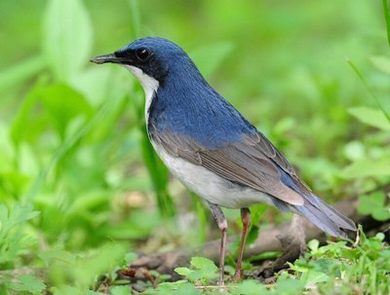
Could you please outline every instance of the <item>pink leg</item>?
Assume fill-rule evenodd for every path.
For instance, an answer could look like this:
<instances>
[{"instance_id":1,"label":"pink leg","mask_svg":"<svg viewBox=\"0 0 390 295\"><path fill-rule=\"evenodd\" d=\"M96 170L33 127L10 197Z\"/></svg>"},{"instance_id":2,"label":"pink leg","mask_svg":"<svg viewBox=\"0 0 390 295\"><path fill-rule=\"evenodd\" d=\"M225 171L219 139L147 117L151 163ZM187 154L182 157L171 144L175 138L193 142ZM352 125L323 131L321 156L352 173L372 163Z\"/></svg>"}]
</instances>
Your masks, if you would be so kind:
<instances>
[{"instance_id":1,"label":"pink leg","mask_svg":"<svg viewBox=\"0 0 390 295\"><path fill-rule=\"evenodd\" d=\"M226 248L227 234L227 230L228 226L227 221L221 209L216 205L210 203L208 204L211 210L213 216L217 223L222 235L221 237L220 252L220 277L218 283L220 286L224 285L224 268L225 254Z\"/></svg>"},{"instance_id":2,"label":"pink leg","mask_svg":"<svg viewBox=\"0 0 390 295\"><path fill-rule=\"evenodd\" d=\"M235 281L239 281L241 278L242 272L241 268L242 262L245 246L246 240L248 235L248 231L250 223L250 212L248 208L241 208L241 218L243 226L240 244L239 256L238 256L234 278Z\"/></svg>"}]
</instances>

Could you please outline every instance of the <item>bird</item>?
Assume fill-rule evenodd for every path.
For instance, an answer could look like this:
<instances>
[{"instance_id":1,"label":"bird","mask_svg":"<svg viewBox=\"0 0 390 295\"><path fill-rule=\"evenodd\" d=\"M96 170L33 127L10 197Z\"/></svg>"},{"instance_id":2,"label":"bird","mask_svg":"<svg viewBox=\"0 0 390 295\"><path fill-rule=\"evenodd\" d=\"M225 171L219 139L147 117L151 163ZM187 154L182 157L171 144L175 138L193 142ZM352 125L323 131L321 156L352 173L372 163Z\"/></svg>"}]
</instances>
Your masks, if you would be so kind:
<instances>
[{"instance_id":1,"label":"bird","mask_svg":"<svg viewBox=\"0 0 390 295\"><path fill-rule=\"evenodd\" d=\"M191 191L201 197L210 210L221 232L219 263L220 273L218 283L224 285L224 276L225 254L228 224L221 207L240 209L242 224L239 252L233 279L240 280L242 273L241 267L250 221L250 205L265 203L282 210L299 214L323 231L334 237L347 238L348 231L356 231L356 226L353 221L326 203L309 188L299 177L294 168L280 151L230 103L207 82L187 53L177 44L167 39L159 37L143 37L135 40L112 53L93 57L90 61L97 64L111 63L121 65L130 71L139 81L143 88L145 96L145 120L148 137L155 151L172 174L176 177Z\"/></svg>"}]
</instances>

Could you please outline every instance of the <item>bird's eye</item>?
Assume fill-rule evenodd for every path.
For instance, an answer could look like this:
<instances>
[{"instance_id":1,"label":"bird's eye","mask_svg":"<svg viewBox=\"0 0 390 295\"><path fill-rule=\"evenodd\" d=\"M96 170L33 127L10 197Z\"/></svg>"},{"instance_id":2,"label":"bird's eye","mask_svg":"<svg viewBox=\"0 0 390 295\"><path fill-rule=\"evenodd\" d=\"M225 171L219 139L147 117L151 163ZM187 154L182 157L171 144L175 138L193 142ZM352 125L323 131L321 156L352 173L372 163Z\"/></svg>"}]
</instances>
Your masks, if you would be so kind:
<instances>
[{"instance_id":1,"label":"bird's eye","mask_svg":"<svg viewBox=\"0 0 390 295\"><path fill-rule=\"evenodd\" d=\"M135 51L135 53L136 57L142 62L143 62L147 61L151 54L149 50L146 48L140 48Z\"/></svg>"}]
</instances>

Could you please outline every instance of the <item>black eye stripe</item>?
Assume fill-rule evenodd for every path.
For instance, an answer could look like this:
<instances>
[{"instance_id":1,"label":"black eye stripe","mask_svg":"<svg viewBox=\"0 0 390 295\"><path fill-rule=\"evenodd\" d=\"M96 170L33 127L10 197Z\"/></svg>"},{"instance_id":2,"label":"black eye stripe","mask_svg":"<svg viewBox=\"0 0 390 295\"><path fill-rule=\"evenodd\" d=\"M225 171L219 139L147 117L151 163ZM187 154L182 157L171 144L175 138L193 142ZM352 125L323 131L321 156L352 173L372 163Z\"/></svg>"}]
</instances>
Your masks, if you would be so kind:
<instances>
[{"instance_id":1,"label":"black eye stripe","mask_svg":"<svg viewBox=\"0 0 390 295\"><path fill-rule=\"evenodd\" d=\"M136 49L135 54L138 60L142 61L143 62L147 61L148 59L151 55L151 53L149 49L145 48L138 48L140 49Z\"/></svg>"}]
</instances>

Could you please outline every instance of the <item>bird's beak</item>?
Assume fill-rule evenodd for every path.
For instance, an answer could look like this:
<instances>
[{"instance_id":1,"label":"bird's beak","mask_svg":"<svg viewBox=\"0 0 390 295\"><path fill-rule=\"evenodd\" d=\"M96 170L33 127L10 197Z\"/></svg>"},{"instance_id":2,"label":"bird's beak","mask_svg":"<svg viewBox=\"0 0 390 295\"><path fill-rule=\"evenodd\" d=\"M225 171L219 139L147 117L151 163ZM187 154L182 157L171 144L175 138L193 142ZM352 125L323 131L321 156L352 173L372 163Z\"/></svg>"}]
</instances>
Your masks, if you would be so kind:
<instances>
[{"instance_id":1,"label":"bird's beak","mask_svg":"<svg viewBox=\"0 0 390 295\"><path fill-rule=\"evenodd\" d=\"M124 61L123 57L119 57L114 54L116 53L111 53L113 54L107 54L94 57L90 59L90 62L97 63L95 64L112 63L116 63L120 64L124 63Z\"/></svg>"}]
</instances>

